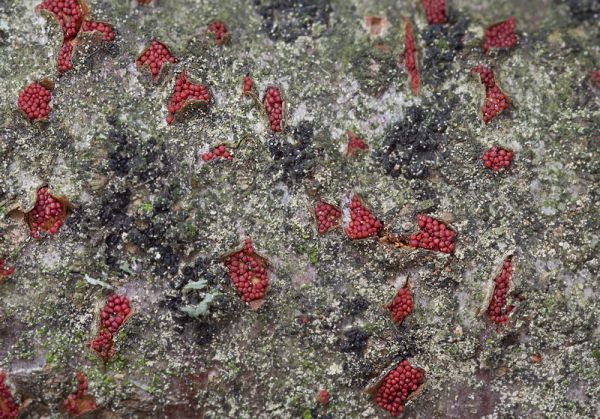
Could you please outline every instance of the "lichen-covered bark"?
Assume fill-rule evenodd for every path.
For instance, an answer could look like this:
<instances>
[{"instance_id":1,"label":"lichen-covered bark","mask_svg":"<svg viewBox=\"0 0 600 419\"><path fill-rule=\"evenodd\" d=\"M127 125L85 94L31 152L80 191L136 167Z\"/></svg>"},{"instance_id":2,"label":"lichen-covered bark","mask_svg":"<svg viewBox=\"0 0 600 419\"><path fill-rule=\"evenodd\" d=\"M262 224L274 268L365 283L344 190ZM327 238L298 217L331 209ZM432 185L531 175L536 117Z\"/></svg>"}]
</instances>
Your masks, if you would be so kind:
<instances>
[{"instance_id":1,"label":"lichen-covered bark","mask_svg":"<svg viewBox=\"0 0 600 419\"><path fill-rule=\"evenodd\" d=\"M419 1L239 1L201 2L157 0L143 7L132 1L89 1L93 20L110 23L117 35L112 43L84 41L75 51L72 68L59 78L55 61L63 39L58 25L35 14L36 1L7 0L0 7L0 257L16 269L0 288L0 372L5 372L26 417L59 416L59 407L73 390L75 371L83 371L98 405L97 417L387 417L364 389L404 359L425 371L424 391L405 405L405 417L595 417L599 395L600 351L598 340L598 201L600 89L589 78L600 66L595 4L587 1L447 1L449 24L429 27ZM382 240L349 240L342 226L319 235L313 207L319 199L342 207L342 224L349 222L348 203L355 192L385 227L388 237L407 237L418 231L417 213L442 220L458 234L452 256ZM269 286L262 304L244 304L230 281L222 257L237 249L250 236L255 250L269 261ZM105 365L87 349L110 290L127 296L134 313L115 336L116 355ZM33 239L21 214L32 209L37 189L46 184L53 195L67 197L73 208L57 234ZM165 120L176 74L185 69L194 81L209 86L210 108L168 125ZM497 329L486 319L487 297L504 259L512 255L511 316L506 326ZM48 78L55 82L48 124L32 124L17 111L18 94L26 85ZM512 105L486 125L480 117L485 91L470 70L479 64L493 67L496 80ZM165 44L177 61L158 85L134 63L153 38ZM482 54L484 28L515 15L519 42L514 48ZM261 114L263 94L270 85L280 88L286 108L283 133L272 133ZM421 84L414 97L403 61L405 17L411 20ZM385 307L408 278L414 308L399 327ZM494 173L484 168L480 157L494 145L515 152L509 168ZM231 42L216 46L205 30L214 19L226 22ZM359 133L369 152L346 157L347 130ZM377 37L364 31L364 16L384 16L390 24ZM201 155L224 143L234 159L202 160ZM259 102L242 95L243 75L252 77ZM329 404L319 404L320 389L328 388Z\"/></svg>"}]
</instances>

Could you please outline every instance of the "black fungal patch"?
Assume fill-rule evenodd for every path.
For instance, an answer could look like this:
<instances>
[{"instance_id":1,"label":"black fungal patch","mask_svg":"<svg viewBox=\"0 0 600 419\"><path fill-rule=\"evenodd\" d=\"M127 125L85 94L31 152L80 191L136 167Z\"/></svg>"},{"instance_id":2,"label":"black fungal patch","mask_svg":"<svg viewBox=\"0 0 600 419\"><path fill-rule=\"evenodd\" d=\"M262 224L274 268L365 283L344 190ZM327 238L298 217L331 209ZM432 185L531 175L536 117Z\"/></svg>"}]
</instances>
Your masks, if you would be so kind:
<instances>
[{"instance_id":1,"label":"black fungal patch","mask_svg":"<svg viewBox=\"0 0 600 419\"><path fill-rule=\"evenodd\" d=\"M345 300L343 303L343 310L350 315L353 316L357 315L363 312L368 308L370 304L368 300L363 297L359 296L350 300Z\"/></svg>"},{"instance_id":2,"label":"black fungal patch","mask_svg":"<svg viewBox=\"0 0 600 419\"><path fill-rule=\"evenodd\" d=\"M595 21L597 22L600 18L600 2L597 0L555 0L555 4L566 4L570 12L576 20L581 21Z\"/></svg>"},{"instance_id":3,"label":"black fungal patch","mask_svg":"<svg viewBox=\"0 0 600 419\"><path fill-rule=\"evenodd\" d=\"M270 153L273 159L277 164L272 169L281 170L282 174L282 179L287 182L301 179L306 177L313 172L315 164L315 154L312 145L314 132L312 124L306 121L302 121L293 130L293 135L294 143L284 142L274 135L269 141L268 145Z\"/></svg>"},{"instance_id":4,"label":"black fungal patch","mask_svg":"<svg viewBox=\"0 0 600 419\"><path fill-rule=\"evenodd\" d=\"M361 329L357 328L353 328L345 332L344 335L345 339L341 341L340 348L341 351L347 353L353 353L357 355L362 357L364 351L367 345L370 334Z\"/></svg>"},{"instance_id":5,"label":"black fungal patch","mask_svg":"<svg viewBox=\"0 0 600 419\"><path fill-rule=\"evenodd\" d=\"M408 179L428 177L430 173L429 168L434 161L437 148L445 139L445 135L447 114L443 112L432 112L417 106L411 106L407 111L405 118L389 127L382 141L381 149L374 151L374 158L381 163L386 173L393 177L397 177L401 174Z\"/></svg>"},{"instance_id":6,"label":"black fungal patch","mask_svg":"<svg viewBox=\"0 0 600 419\"><path fill-rule=\"evenodd\" d=\"M461 15L458 19L454 19L451 15L449 25L430 25L421 35L426 46L423 50L423 60L421 74L423 84L438 87L451 75L451 67L457 56L464 49L464 38L469 22L467 18Z\"/></svg>"},{"instance_id":7,"label":"black fungal patch","mask_svg":"<svg viewBox=\"0 0 600 419\"><path fill-rule=\"evenodd\" d=\"M294 42L298 37L303 36L312 35L312 26L315 24L328 25L331 11L331 2L328 0L273 0L269 1L259 0L255 0L254 3L263 21L262 28L269 37L275 41L281 40L288 43Z\"/></svg>"}]
</instances>

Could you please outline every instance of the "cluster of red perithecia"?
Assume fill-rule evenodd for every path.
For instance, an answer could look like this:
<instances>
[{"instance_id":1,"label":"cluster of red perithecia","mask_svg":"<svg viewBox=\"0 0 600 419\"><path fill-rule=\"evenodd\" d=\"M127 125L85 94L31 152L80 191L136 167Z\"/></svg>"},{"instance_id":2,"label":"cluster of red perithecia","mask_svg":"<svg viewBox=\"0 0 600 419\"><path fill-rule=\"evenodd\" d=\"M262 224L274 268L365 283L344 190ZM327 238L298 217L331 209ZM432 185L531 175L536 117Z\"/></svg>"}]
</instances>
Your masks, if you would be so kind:
<instances>
[{"instance_id":1,"label":"cluster of red perithecia","mask_svg":"<svg viewBox=\"0 0 600 419\"><path fill-rule=\"evenodd\" d=\"M403 360L396 368L388 373L380 384L375 397L376 404L389 412L392 416L396 416L404 410L404 405L411 393L415 392L424 381L424 372L421 370L410 365L407 360Z\"/></svg>"},{"instance_id":2,"label":"cluster of red perithecia","mask_svg":"<svg viewBox=\"0 0 600 419\"><path fill-rule=\"evenodd\" d=\"M17 417L19 413L19 405L15 401L12 393L5 381L6 377L4 373L0 373L0 418L5 419L13 419Z\"/></svg>"},{"instance_id":3,"label":"cluster of red perithecia","mask_svg":"<svg viewBox=\"0 0 600 419\"><path fill-rule=\"evenodd\" d=\"M481 82L485 87L485 101L482 110L484 123L487 124L497 115L507 108L509 104L509 98L504 94L496 83L494 76L493 69L484 67L481 64L476 67L471 71L480 75Z\"/></svg>"},{"instance_id":4,"label":"cluster of red perithecia","mask_svg":"<svg viewBox=\"0 0 600 419\"><path fill-rule=\"evenodd\" d=\"M62 403L67 412L71 416L78 416L92 411L96 409L96 398L88 394L88 380L82 372L77 372L76 375L77 383L77 387L76 391L68 395L66 400Z\"/></svg>"},{"instance_id":5,"label":"cluster of red perithecia","mask_svg":"<svg viewBox=\"0 0 600 419\"><path fill-rule=\"evenodd\" d=\"M324 201L318 201L315 205L314 210L315 218L317 222L317 226L319 234L323 234L340 224L341 216L341 211L334 206Z\"/></svg>"},{"instance_id":6,"label":"cluster of red perithecia","mask_svg":"<svg viewBox=\"0 0 600 419\"><path fill-rule=\"evenodd\" d=\"M202 160L206 162L211 160L220 158L228 160L233 160L233 157L227 149L226 144L221 144L209 151L201 155Z\"/></svg>"},{"instance_id":7,"label":"cluster of red perithecia","mask_svg":"<svg viewBox=\"0 0 600 419\"><path fill-rule=\"evenodd\" d=\"M50 234L56 234L66 219L67 213L67 205L60 199L50 194L46 185L37 191L35 204L33 209L26 214L32 237L38 238L40 230Z\"/></svg>"},{"instance_id":8,"label":"cluster of red perithecia","mask_svg":"<svg viewBox=\"0 0 600 419\"><path fill-rule=\"evenodd\" d=\"M413 308L413 304L411 294L408 285L404 287L400 288L390 304L387 307L393 315L394 321L396 324L401 325L406 317L412 313Z\"/></svg>"},{"instance_id":9,"label":"cluster of red perithecia","mask_svg":"<svg viewBox=\"0 0 600 419\"><path fill-rule=\"evenodd\" d=\"M270 127L273 132L278 132L282 131L283 111L284 113L283 104L283 99L280 91L278 87L270 86L266 91L263 100L264 107L268 118Z\"/></svg>"},{"instance_id":10,"label":"cluster of red perithecia","mask_svg":"<svg viewBox=\"0 0 600 419\"><path fill-rule=\"evenodd\" d=\"M171 53L167 46L157 40L152 40L149 45L140 55L136 60L137 67L147 66L150 70L153 79L158 79L161 70L166 63L175 63L176 59Z\"/></svg>"},{"instance_id":11,"label":"cluster of red perithecia","mask_svg":"<svg viewBox=\"0 0 600 419\"><path fill-rule=\"evenodd\" d=\"M176 77L174 90L167 107L169 113L166 119L167 124L171 124L174 120L174 115L188 106L195 104L199 104L208 105L210 101L210 97L208 89L206 85L191 82L186 72L182 72Z\"/></svg>"},{"instance_id":12,"label":"cluster of red perithecia","mask_svg":"<svg viewBox=\"0 0 600 419\"><path fill-rule=\"evenodd\" d=\"M124 295L111 294L108 298L106 303L101 312L100 319L100 329L97 336L87 345L93 350L105 361L114 354L114 345L113 336L123 325L130 317L134 313L129 304L129 299Z\"/></svg>"},{"instance_id":13,"label":"cluster of red perithecia","mask_svg":"<svg viewBox=\"0 0 600 419\"><path fill-rule=\"evenodd\" d=\"M215 36L217 45L220 45L224 43L228 40L229 36L228 30L224 22L219 20L215 20L210 22L208 26L208 32Z\"/></svg>"},{"instance_id":14,"label":"cluster of red perithecia","mask_svg":"<svg viewBox=\"0 0 600 419\"><path fill-rule=\"evenodd\" d=\"M503 263L501 271L495 279L494 284L494 290L487 311L488 318L493 322L500 325L504 325L508 320L508 318L514 307L514 306L507 303L507 297L510 287L510 281L512 277L512 260L509 256Z\"/></svg>"},{"instance_id":15,"label":"cluster of red perithecia","mask_svg":"<svg viewBox=\"0 0 600 419\"><path fill-rule=\"evenodd\" d=\"M367 144L356 134L353 131L349 130L346 133L348 140L346 152L346 156L354 156L359 152L366 151L368 148Z\"/></svg>"},{"instance_id":16,"label":"cluster of red perithecia","mask_svg":"<svg viewBox=\"0 0 600 419\"><path fill-rule=\"evenodd\" d=\"M251 239L247 238L242 249L236 252L231 254L226 258L225 263L228 270L228 274L236 289L241 295L242 300L246 302L263 299L269 284L267 273L267 264L266 259L256 253L252 245Z\"/></svg>"},{"instance_id":17,"label":"cluster of red perithecia","mask_svg":"<svg viewBox=\"0 0 600 419\"><path fill-rule=\"evenodd\" d=\"M513 157L513 152L507 149L495 146L485 152L482 158L483 163L484 167L491 169L493 171L498 171L503 168L507 167L511 164Z\"/></svg>"},{"instance_id":18,"label":"cluster of red perithecia","mask_svg":"<svg viewBox=\"0 0 600 419\"><path fill-rule=\"evenodd\" d=\"M375 217L364 205L361 200L356 194L351 199L349 207L350 209L350 221L348 226L345 231L347 236L351 239L363 239L369 237L375 237L379 235L379 233L383 226L382 222Z\"/></svg>"},{"instance_id":19,"label":"cluster of red perithecia","mask_svg":"<svg viewBox=\"0 0 600 419\"><path fill-rule=\"evenodd\" d=\"M517 44L518 39L515 33L516 25L516 21L514 17L511 17L506 20L493 25L486 29L484 36L483 50L485 54L492 48L507 49Z\"/></svg>"},{"instance_id":20,"label":"cluster of red perithecia","mask_svg":"<svg viewBox=\"0 0 600 419\"><path fill-rule=\"evenodd\" d=\"M52 94L50 85L44 86L42 83L34 82L24 88L19 95L18 100L18 108L26 115L29 120L36 121L47 121L50 110L50 103Z\"/></svg>"},{"instance_id":21,"label":"cluster of red perithecia","mask_svg":"<svg viewBox=\"0 0 600 419\"><path fill-rule=\"evenodd\" d=\"M422 4L426 15L427 20L429 24L441 24L447 22L446 9L445 0L422 0Z\"/></svg>"},{"instance_id":22,"label":"cluster of red perithecia","mask_svg":"<svg viewBox=\"0 0 600 419\"><path fill-rule=\"evenodd\" d=\"M413 35L411 23L407 20L405 26L405 47L403 55L404 64L409 74L411 81L411 89L414 95L417 95L419 86L419 75L417 67L416 56L416 48Z\"/></svg>"},{"instance_id":23,"label":"cluster of red perithecia","mask_svg":"<svg viewBox=\"0 0 600 419\"><path fill-rule=\"evenodd\" d=\"M410 246L446 253L453 253L455 246L454 241L457 234L444 223L431 217L425 215L419 214L417 218L418 225L420 229L418 233L411 235L408 240Z\"/></svg>"},{"instance_id":24,"label":"cluster of red perithecia","mask_svg":"<svg viewBox=\"0 0 600 419\"><path fill-rule=\"evenodd\" d=\"M57 66L59 73L63 73L72 68L72 56L75 46L80 42L76 40L81 34L88 33L96 33L100 35L100 39L106 42L112 42L115 38L115 34L111 25L107 23L94 21L88 19L88 5L82 0L45 0L36 7L36 11L43 11L49 13L57 20L61 27L63 32L63 43L59 51L57 62Z\"/></svg>"}]
</instances>

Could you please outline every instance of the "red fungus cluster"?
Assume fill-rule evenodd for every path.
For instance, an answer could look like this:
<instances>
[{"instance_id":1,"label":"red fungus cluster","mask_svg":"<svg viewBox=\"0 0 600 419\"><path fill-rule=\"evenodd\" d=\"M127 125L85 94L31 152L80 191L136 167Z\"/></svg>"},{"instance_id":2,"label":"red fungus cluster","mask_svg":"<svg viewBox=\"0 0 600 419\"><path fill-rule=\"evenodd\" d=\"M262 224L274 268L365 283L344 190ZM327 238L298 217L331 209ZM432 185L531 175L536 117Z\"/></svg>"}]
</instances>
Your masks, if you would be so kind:
<instances>
[{"instance_id":1,"label":"red fungus cluster","mask_svg":"<svg viewBox=\"0 0 600 419\"><path fill-rule=\"evenodd\" d=\"M403 360L397 367L386 375L376 393L375 401L378 406L388 411L392 416L396 416L404 410L404 405L410 394L417 390L424 380L424 372L417 368L411 366L407 360Z\"/></svg>"},{"instance_id":2,"label":"red fungus cluster","mask_svg":"<svg viewBox=\"0 0 600 419\"><path fill-rule=\"evenodd\" d=\"M221 158L229 160L233 160L233 156L229 152L224 144L221 144L210 151L202 154L201 157L204 162L209 161L217 158Z\"/></svg>"},{"instance_id":3,"label":"red fungus cluster","mask_svg":"<svg viewBox=\"0 0 600 419\"><path fill-rule=\"evenodd\" d=\"M445 0L422 0L422 4L426 15L427 21L431 24L441 24L447 22L446 9Z\"/></svg>"},{"instance_id":4,"label":"red fungus cluster","mask_svg":"<svg viewBox=\"0 0 600 419\"><path fill-rule=\"evenodd\" d=\"M129 301L125 295L120 296L113 294L109 296L107 303L103 309L101 314L102 324L109 332L113 334L117 332L120 327L130 314L131 310L129 306Z\"/></svg>"},{"instance_id":5,"label":"red fungus cluster","mask_svg":"<svg viewBox=\"0 0 600 419\"><path fill-rule=\"evenodd\" d=\"M486 151L483 156L482 159L484 167L490 169L494 171L498 171L503 168L507 167L511 164L513 157L513 153L512 151L494 146L489 150Z\"/></svg>"},{"instance_id":6,"label":"red fungus cluster","mask_svg":"<svg viewBox=\"0 0 600 419\"><path fill-rule=\"evenodd\" d=\"M366 143L352 131L349 130L345 133L348 137L348 141L346 155L351 156L355 155L358 151L366 151L368 147Z\"/></svg>"},{"instance_id":7,"label":"red fungus cluster","mask_svg":"<svg viewBox=\"0 0 600 419\"><path fill-rule=\"evenodd\" d=\"M78 416L96 409L96 401L95 397L88 395L88 383L87 379L83 373L77 371L76 378L78 383L77 390L73 393L69 394L63 404L64 407L70 416Z\"/></svg>"},{"instance_id":8,"label":"red fungus cluster","mask_svg":"<svg viewBox=\"0 0 600 419\"><path fill-rule=\"evenodd\" d=\"M419 83L419 75L417 67L416 56L416 50L411 23L407 20L405 27L405 46L403 54L404 65L405 65L410 77L411 81L411 88L414 95L417 95L418 91Z\"/></svg>"},{"instance_id":9,"label":"red fungus cluster","mask_svg":"<svg viewBox=\"0 0 600 419\"><path fill-rule=\"evenodd\" d=\"M59 73L63 73L67 71L72 68L72 64L73 46L71 43L64 43L59 50L57 61L57 66Z\"/></svg>"},{"instance_id":10,"label":"red fungus cluster","mask_svg":"<svg viewBox=\"0 0 600 419\"><path fill-rule=\"evenodd\" d=\"M32 236L37 238L40 230L44 231L50 234L56 234L62 225L66 217L66 206L48 192L48 187L44 186L38 190L35 204L33 209L27 214L29 222L30 230Z\"/></svg>"},{"instance_id":11,"label":"red fungus cluster","mask_svg":"<svg viewBox=\"0 0 600 419\"><path fill-rule=\"evenodd\" d=\"M378 236L379 232L383 226L380 220L374 217L372 213L365 207L358 196L354 195L351 200L350 205L350 222L345 231L347 236L351 239L362 239L374 236Z\"/></svg>"},{"instance_id":12,"label":"red fungus cluster","mask_svg":"<svg viewBox=\"0 0 600 419\"><path fill-rule=\"evenodd\" d=\"M32 83L24 88L19 95L18 100L18 107L27 117L29 119L33 121L40 120L47 120L50 111L51 91L39 83Z\"/></svg>"},{"instance_id":13,"label":"red fungus cluster","mask_svg":"<svg viewBox=\"0 0 600 419\"><path fill-rule=\"evenodd\" d=\"M189 104L202 102L206 104L210 101L210 98L207 86L190 82L186 72L182 72L176 78L174 91L168 103L168 110L169 114L166 119L167 123L171 124L174 119L174 115L181 109Z\"/></svg>"},{"instance_id":14,"label":"red fungus cluster","mask_svg":"<svg viewBox=\"0 0 600 419\"><path fill-rule=\"evenodd\" d=\"M495 279L494 291L487 310L487 317L493 322L500 325L504 325L508 320L509 315L514 307L507 303L507 297L510 285L510 280L512 276L512 261L509 256L503 263L501 272Z\"/></svg>"},{"instance_id":15,"label":"red fungus cluster","mask_svg":"<svg viewBox=\"0 0 600 419\"><path fill-rule=\"evenodd\" d=\"M14 267L6 266L4 266L5 261L3 260L5 259L0 258L0 277L7 277L13 274L14 272Z\"/></svg>"},{"instance_id":16,"label":"red fungus cluster","mask_svg":"<svg viewBox=\"0 0 600 419\"><path fill-rule=\"evenodd\" d=\"M243 76L243 88L242 93L244 96L248 96L252 91L253 85L253 81L249 75L250 74L247 74Z\"/></svg>"},{"instance_id":17,"label":"red fungus cluster","mask_svg":"<svg viewBox=\"0 0 600 419\"><path fill-rule=\"evenodd\" d=\"M518 39L515 33L516 25L516 21L514 17L510 17L504 21L495 24L486 29L484 36L483 50L485 54L492 48L509 48L517 44Z\"/></svg>"},{"instance_id":18,"label":"red fungus cluster","mask_svg":"<svg viewBox=\"0 0 600 419\"><path fill-rule=\"evenodd\" d=\"M5 419L13 419L17 417L19 413L19 405L15 402L11 391L5 382L5 378L6 378L4 373L0 373L0 418Z\"/></svg>"},{"instance_id":19,"label":"red fungus cluster","mask_svg":"<svg viewBox=\"0 0 600 419\"><path fill-rule=\"evenodd\" d=\"M263 299L269 283L267 276L267 265L266 260L256 253L252 245L251 239L247 237L243 249L228 256L225 262L228 269L228 274L236 289L241 295L242 300L246 302Z\"/></svg>"},{"instance_id":20,"label":"red fungus cluster","mask_svg":"<svg viewBox=\"0 0 600 419\"><path fill-rule=\"evenodd\" d=\"M81 32L97 32L101 34L102 40L106 42L110 42L114 40L115 34L111 26L105 23L92 21L84 20L81 26Z\"/></svg>"},{"instance_id":21,"label":"red fungus cluster","mask_svg":"<svg viewBox=\"0 0 600 419\"><path fill-rule=\"evenodd\" d=\"M323 201L318 201L315 206L314 211L315 216L317 223L318 232L321 234L325 233L336 226L339 225L341 217L341 213L339 209L332 205Z\"/></svg>"},{"instance_id":22,"label":"red fungus cluster","mask_svg":"<svg viewBox=\"0 0 600 419\"><path fill-rule=\"evenodd\" d=\"M408 285L399 289L396 295L388 307L392 314L395 322L399 325L403 322L406 317L412 313L413 305L412 299Z\"/></svg>"},{"instance_id":23,"label":"red fungus cluster","mask_svg":"<svg viewBox=\"0 0 600 419\"><path fill-rule=\"evenodd\" d=\"M78 34L83 17L83 11L78 1L76 0L45 0L35 8L38 10L44 10L52 14L61 26L63 33L63 38L64 42L71 40Z\"/></svg>"},{"instance_id":24,"label":"red fungus cluster","mask_svg":"<svg viewBox=\"0 0 600 419\"><path fill-rule=\"evenodd\" d=\"M217 45L221 44L227 39L228 31L224 22L217 20L211 22L208 26L208 31L215 36Z\"/></svg>"},{"instance_id":25,"label":"red fungus cluster","mask_svg":"<svg viewBox=\"0 0 600 419\"><path fill-rule=\"evenodd\" d=\"M283 112L283 101L280 90L275 87L269 87L266 91L263 101L264 106L269 122L270 127L273 132L279 132L282 130Z\"/></svg>"},{"instance_id":26,"label":"red fungus cluster","mask_svg":"<svg viewBox=\"0 0 600 419\"><path fill-rule=\"evenodd\" d=\"M600 86L600 69L591 73L591 79L599 88Z\"/></svg>"},{"instance_id":27,"label":"red fungus cluster","mask_svg":"<svg viewBox=\"0 0 600 419\"><path fill-rule=\"evenodd\" d=\"M124 295L119 296L115 294L111 294L108 298L106 303L101 312L100 324L100 329L97 336L87 345L93 350L103 359L106 360L114 354L114 345L113 336L128 319L134 313L130 307L128 298Z\"/></svg>"},{"instance_id":28,"label":"red fungus cluster","mask_svg":"<svg viewBox=\"0 0 600 419\"><path fill-rule=\"evenodd\" d=\"M454 241L457 234L442 222L425 215L419 214L417 216L417 220L420 231L418 233L411 235L408 239L410 246L451 254L455 248Z\"/></svg>"},{"instance_id":29,"label":"red fungus cluster","mask_svg":"<svg viewBox=\"0 0 600 419\"><path fill-rule=\"evenodd\" d=\"M90 32L97 32L101 34L101 39L108 42L113 41L115 37L113 29L109 24L101 22L97 22L86 19L87 11L78 0L45 0L35 8L38 11L45 11L50 13L59 23L63 32L63 43L59 51L57 61L57 66L59 73L63 73L72 68L72 64L71 59L76 42L75 38L81 33Z\"/></svg>"},{"instance_id":30,"label":"red fungus cluster","mask_svg":"<svg viewBox=\"0 0 600 419\"><path fill-rule=\"evenodd\" d=\"M166 46L157 40L152 40L149 45L136 60L136 64L139 68L145 65L150 69L151 74L154 79L157 79L164 64L168 62L175 63L176 61Z\"/></svg>"},{"instance_id":31,"label":"red fungus cluster","mask_svg":"<svg viewBox=\"0 0 600 419\"><path fill-rule=\"evenodd\" d=\"M328 388L322 388L319 392L319 403L323 406L325 406L329 404L329 393L327 389Z\"/></svg>"},{"instance_id":32,"label":"red fungus cluster","mask_svg":"<svg viewBox=\"0 0 600 419\"><path fill-rule=\"evenodd\" d=\"M109 358L113 355L115 350L114 347L113 335L109 331L105 329L101 329L96 337L88 344L90 348L96 352L103 360L107 360Z\"/></svg>"},{"instance_id":33,"label":"red fungus cluster","mask_svg":"<svg viewBox=\"0 0 600 419\"><path fill-rule=\"evenodd\" d=\"M508 107L508 98L500 89L496 84L493 72L490 68L486 68L481 65L477 65L472 71L480 75L481 83L485 86L486 96L484 105L482 109L483 115L483 119L486 124L490 122L494 117Z\"/></svg>"}]
</instances>

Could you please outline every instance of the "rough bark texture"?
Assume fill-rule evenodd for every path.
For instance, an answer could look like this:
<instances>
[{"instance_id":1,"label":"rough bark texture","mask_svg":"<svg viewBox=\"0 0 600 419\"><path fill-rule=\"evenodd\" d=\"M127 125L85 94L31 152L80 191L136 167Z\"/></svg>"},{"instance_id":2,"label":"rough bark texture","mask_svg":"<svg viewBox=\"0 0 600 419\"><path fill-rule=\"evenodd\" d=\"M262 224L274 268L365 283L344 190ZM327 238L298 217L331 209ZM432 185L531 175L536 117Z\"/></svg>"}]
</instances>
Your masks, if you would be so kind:
<instances>
[{"instance_id":1,"label":"rough bark texture","mask_svg":"<svg viewBox=\"0 0 600 419\"><path fill-rule=\"evenodd\" d=\"M419 1L275 0L161 1L143 7L132 1L90 1L92 18L113 24L117 38L110 44L84 42L73 57L74 68L58 78L55 59L63 38L57 24L34 13L35 1L6 0L0 4L0 257L16 270L0 288L0 370L6 373L20 402L30 401L22 417L59 417L59 405L75 388L75 371L84 371L99 407L93 417L324 418L387 417L363 390L404 358L427 372L425 390L405 406L405 417L523 417L590 418L597 415L600 390L598 215L600 88L589 77L600 65L597 1L448 1L449 24L428 26ZM453 255L392 246L377 239L350 241L341 228L320 236L311 212L318 198L342 207L344 223L351 194L356 192L393 235L406 237L417 231L416 213L443 219L458 233ZM238 247L246 236L270 264L270 287L258 311L241 301L227 275L222 257ZM128 296L135 313L116 335L117 355L105 365L85 347L94 334L109 287ZM31 209L36 190L46 183L54 195L66 195L73 207L57 235L32 239L19 212ZM208 110L167 125L165 119L175 73L183 70L209 87L213 100ZM514 256L511 301L515 308L508 325L497 329L485 319L486 297L505 256ZM242 75L250 73L260 98L268 85L280 86L287 106L284 133L271 134L252 98L242 96ZM17 95L28 83L46 78L55 81L49 121L43 125L29 123L17 110ZM479 63L493 67L496 81L512 101L511 107L486 125L481 116L485 88L469 71ZM135 60L153 38L166 44L178 61L158 85L135 67ZM482 54L483 29L512 15L516 16L519 45L509 50ZM405 17L413 24L421 86L415 98L403 62ZM408 277L414 304L413 313L397 328L385 307ZM516 156L509 169L495 173L483 168L480 156L493 145L512 149ZM204 31L212 19L224 20L231 35L230 42L216 47ZM346 157L347 129L366 141L369 152ZM225 142L235 159L203 161L199 155ZM384 16L379 36L369 35L364 16ZM330 404L318 404L319 389L328 388ZM205 280L203 289L189 291L184 285Z\"/></svg>"}]
</instances>

